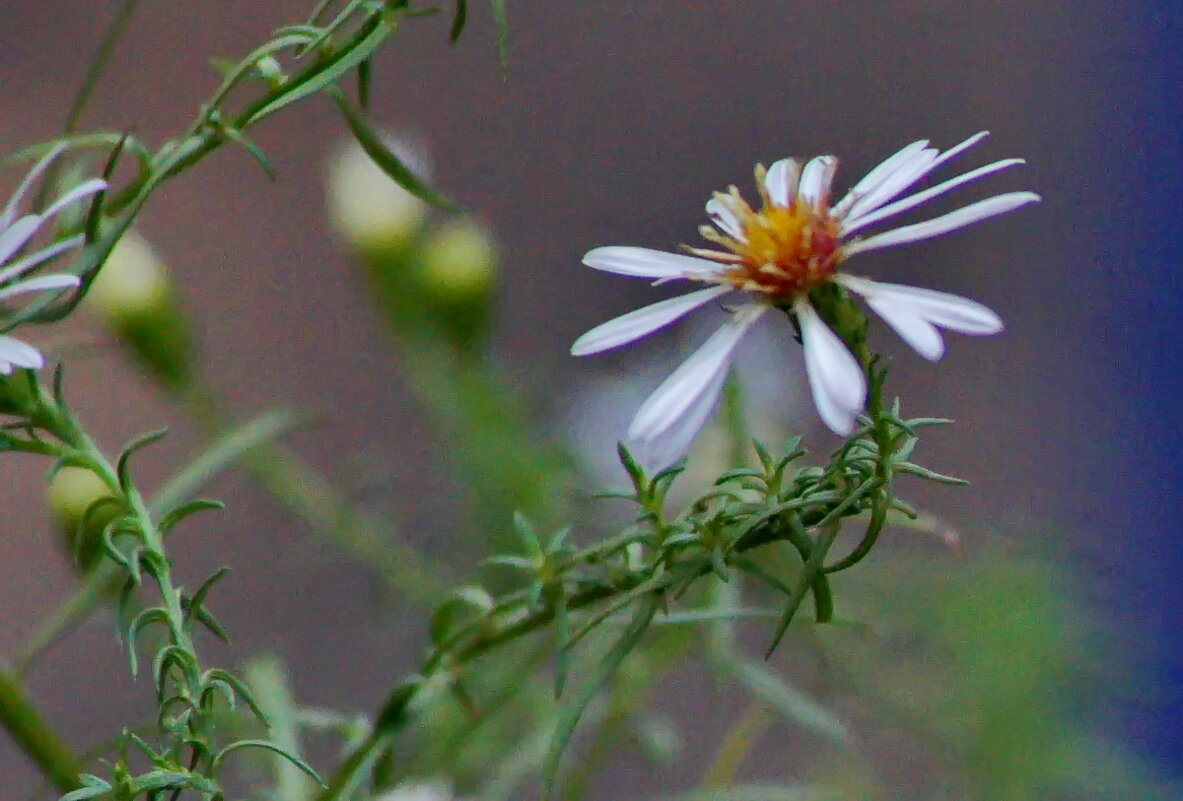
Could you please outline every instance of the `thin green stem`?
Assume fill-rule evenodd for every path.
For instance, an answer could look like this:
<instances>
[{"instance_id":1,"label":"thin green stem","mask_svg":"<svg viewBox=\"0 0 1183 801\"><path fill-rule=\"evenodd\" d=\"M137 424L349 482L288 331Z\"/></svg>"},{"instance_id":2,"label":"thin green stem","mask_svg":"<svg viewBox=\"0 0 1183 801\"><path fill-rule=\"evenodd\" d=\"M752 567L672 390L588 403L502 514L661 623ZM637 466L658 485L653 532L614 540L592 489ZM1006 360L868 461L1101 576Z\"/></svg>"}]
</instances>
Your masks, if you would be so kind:
<instances>
[{"instance_id":1,"label":"thin green stem","mask_svg":"<svg viewBox=\"0 0 1183 801\"><path fill-rule=\"evenodd\" d=\"M63 125L63 135L68 136L74 132L92 96L102 74L110 60L119 41L125 32L140 0L121 0L87 69L82 83L76 93Z\"/></svg>"},{"instance_id":2,"label":"thin green stem","mask_svg":"<svg viewBox=\"0 0 1183 801\"><path fill-rule=\"evenodd\" d=\"M23 691L18 679L6 669L0 667L0 723L8 732L27 756L35 762L49 781L62 792L68 792L80 786L78 761L71 750L52 727L44 720Z\"/></svg>"},{"instance_id":3,"label":"thin green stem","mask_svg":"<svg viewBox=\"0 0 1183 801\"><path fill-rule=\"evenodd\" d=\"M390 523L373 519L362 514L317 470L291 451L273 442L264 441L245 453L242 462L252 476L278 500L310 524L317 532L345 550L376 566L388 585L405 597L415 602L432 602L449 589L449 571L439 564L431 563L413 547L399 542L397 532ZM222 402L205 388L209 382L194 381L179 397L184 408L195 422L213 438L228 429L228 417L222 409Z\"/></svg>"},{"instance_id":4,"label":"thin green stem","mask_svg":"<svg viewBox=\"0 0 1183 801\"><path fill-rule=\"evenodd\" d=\"M525 613L496 609L505 617L505 622L485 617L476 620L460 633L452 637L427 659L412 684L400 686L388 700L374 732L354 749L324 790L316 797L317 801L337 801L360 780L361 775L407 721L407 710L420 690L438 670L460 671L478 657L549 625L554 619L553 607L547 606ZM567 597L566 610L572 612L606 601L622 598L652 579L646 573L621 576L613 585L597 584ZM837 522L826 521L826 513L818 509L804 523L811 527L825 522L805 574L811 578L804 582L802 592L826 578L820 574L822 561L838 532ZM773 515L744 534L734 548L735 552L742 552L790 537L788 525L781 515ZM692 556L680 565L688 577L700 577L712 572L710 558L703 556ZM819 620L824 620L828 610L824 598L819 600ZM678 568L666 567L667 573Z\"/></svg>"},{"instance_id":5,"label":"thin green stem","mask_svg":"<svg viewBox=\"0 0 1183 801\"><path fill-rule=\"evenodd\" d=\"M741 716L728 730L707 769L704 773L700 785L703 790L722 790L733 784L743 761L755 746L760 737L773 721L773 717L767 707L761 701L752 701Z\"/></svg>"},{"instance_id":6,"label":"thin green stem","mask_svg":"<svg viewBox=\"0 0 1183 801\"><path fill-rule=\"evenodd\" d=\"M61 137L68 137L74 133L101 77L119 41L125 32L140 0L122 0L111 19L100 43L88 66L82 82L76 92L63 124ZM55 161L46 171L32 205L34 209L41 210L45 205L49 192L56 183L60 168Z\"/></svg>"}]
</instances>

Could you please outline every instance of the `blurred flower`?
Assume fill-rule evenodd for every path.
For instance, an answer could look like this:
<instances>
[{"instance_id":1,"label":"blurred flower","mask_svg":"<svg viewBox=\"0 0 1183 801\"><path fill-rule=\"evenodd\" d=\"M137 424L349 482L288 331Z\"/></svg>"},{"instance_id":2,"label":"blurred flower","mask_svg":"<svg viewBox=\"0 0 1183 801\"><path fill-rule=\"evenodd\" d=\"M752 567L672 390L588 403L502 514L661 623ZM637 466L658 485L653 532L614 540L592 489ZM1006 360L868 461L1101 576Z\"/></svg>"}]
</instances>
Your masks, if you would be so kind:
<instances>
[{"instance_id":1,"label":"blurred flower","mask_svg":"<svg viewBox=\"0 0 1183 801\"><path fill-rule=\"evenodd\" d=\"M431 780L429 781L410 781L401 783L377 797L376 801L452 801L453 793L448 783L442 780Z\"/></svg>"},{"instance_id":2,"label":"blurred flower","mask_svg":"<svg viewBox=\"0 0 1183 801\"><path fill-rule=\"evenodd\" d=\"M487 330L496 280L497 248L491 233L484 225L468 216L449 220L428 233L421 246L417 278L423 292L423 299L452 341L460 348L474 347L483 339Z\"/></svg>"},{"instance_id":3,"label":"blurred flower","mask_svg":"<svg viewBox=\"0 0 1183 801\"><path fill-rule=\"evenodd\" d=\"M992 197L929 220L861 238L854 234L970 181L1023 162L1019 159L999 160L898 200L894 199L945 162L966 150L987 135L982 131L943 154L923 140L908 145L873 169L838 203L831 205L831 186L839 162L832 156L818 156L804 164L788 158L754 171L762 206L755 211L732 186L727 193L716 192L705 208L715 227L702 226L700 235L722 249L690 248L688 256L637 247L600 247L584 255L585 265L625 276L655 279L654 284L683 278L712 286L647 306L593 328L572 344L573 355L590 355L633 342L736 290L746 295L745 302L732 310L730 318L649 397L634 417L627 436L647 465L661 467L683 454L712 411L726 377L735 348L749 327L771 306L791 314L799 328L812 395L822 420L837 434L849 434L866 399L864 370L843 342L822 319L813 290L835 284L863 297L885 322L925 358L936 361L944 351L938 327L970 334L992 334L1002 330L1000 318L981 304L950 294L860 278L836 271L842 262L857 253L931 238L1040 199L1031 192L1012 192Z\"/></svg>"},{"instance_id":4,"label":"blurred flower","mask_svg":"<svg viewBox=\"0 0 1183 801\"><path fill-rule=\"evenodd\" d=\"M181 309L176 290L167 267L148 242L133 229L128 229L120 239L87 291L85 303L135 356L142 366L172 389L180 389L187 383L192 367L192 339L189 324Z\"/></svg>"},{"instance_id":5,"label":"blurred flower","mask_svg":"<svg viewBox=\"0 0 1183 801\"><path fill-rule=\"evenodd\" d=\"M76 276L65 274L48 274L25 278L26 274L45 262L84 243L84 236L80 235L65 238L23 256L19 255L44 223L71 205L104 189L107 183L99 179L90 179L81 183L58 198L42 212L17 216L18 206L31 187L64 148L59 146L53 149L34 166L19 186L0 215L0 302L23 293L76 287L81 280ZM14 367L36 369L43 366L44 360L40 352L23 341L7 335L0 335L0 374L10 374Z\"/></svg>"},{"instance_id":6,"label":"blurred flower","mask_svg":"<svg viewBox=\"0 0 1183 801\"><path fill-rule=\"evenodd\" d=\"M47 503L66 538L70 552L74 555L77 565L84 571L89 570L102 555L102 528L117 515L120 507L113 502L96 508L96 502L115 499L115 495L102 479L88 468L67 466L55 471L48 485L46 497ZM91 512L83 527L88 510Z\"/></svg>"},{"instance_id":7,"label":"blurred flower","mask_svg":"<svg viewBox=\"0 0 1183 801\"><path fill-rule=\"evenodd\" d=\"M350 245L365 253L384 253L401 247L419 230L430 210L429 206L397 184L370 158L356 141L351 139L340 146L331 159L327 178L326 195L329 218L339 233ZM403 140L390 137L385 141L392 153L420 178L429 177L431 170L429 160L414 147Z\"/></svg>"}]
</instances>

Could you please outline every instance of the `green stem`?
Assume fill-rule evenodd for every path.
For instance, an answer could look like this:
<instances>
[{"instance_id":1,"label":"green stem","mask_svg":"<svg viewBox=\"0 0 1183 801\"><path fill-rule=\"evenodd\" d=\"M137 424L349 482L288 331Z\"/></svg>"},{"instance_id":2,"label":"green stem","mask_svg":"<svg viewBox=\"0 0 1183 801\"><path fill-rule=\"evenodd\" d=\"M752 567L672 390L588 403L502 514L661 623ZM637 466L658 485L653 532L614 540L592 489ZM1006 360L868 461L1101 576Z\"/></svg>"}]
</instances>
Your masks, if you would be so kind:
<instances>
[{"instance_id":1,"label":"green stem","mask_svg":"<svg viewBox=\"0 0 1183 801\"><path fill-rule=\"evenodd\" d=\"M73 753L56 732L44 720L28 699L18 681L7 669L0 668L0 723L10 734L27 756L31 758L55 787L64 793L80 787L78 761Z\"/></svg>"},{"instance_id":2,"label":"green stem","mask_svg":"<svg viewBox=\"0 0 1183 801\"><path fill-rule=\"evenodd\" d=\"M115 12L89 65L83 81L76 94L63 125L63 135L68 136L74 132L91 98L103 71L109 62L117 44L125 32L140 0L123 0Z\"/></svg>"},{"instance_id":3,"label":"green stem","mask_svg":"<svg viewBox=\"0 0 1183 801\"><path fill-rule=\"evenodd\" d=\"M243 455L243 464L259 483L277 500L302 518L320 534L345 550L376 566L389 586L408 599L418 602L432 602L449 589L449 572L442 565L430 563L415 549L398 541L397 532L389 522L374 520L362 514L318 471L294 453L268 440L256 446ZM178 396L185 409L194 421L213 438L228 429L228 422L220 400L202 387L207 382L195 381Z\"/></svg>"},{"instance_id":4,"label":"green stem","mask_svg":"<svg viewBox=\"0 0 1183 801\"><path fill-rule=\"evenodd\" d=\"M703 790L722 790L733 784L743 761L755 746L760 736L772 722L772 716L763 702L755 701L750 704L742 716L729 728L712 761L699 784Z\"/></svg>"},{"instance_id":5,"label":"green stem","mask_svg":"<svg viewBox=\"0 0 1183 801\"><path fill-rule=\"evenodd\" d=\"M91 98L103 71L108 63L134 12L139 0L123 0L116 10L93 57L90 62L81 84L76 92L63 124L61 135L65 139L73 134ZM46 171L32 204L33 208L39 210L45 207L49 192L56 183L60 168L56 160Z\"/></svg>"},{"instance_id":6,"label":"green stem","mask_svg":"<svg viewBox=\"0 0 1183 801\"><path fill-rule=\"evenodd\" d=\"M379 724L371 735L354 750L315 801L336 801L344 797L345 789L354 787L377 753L388 744L393 736L408 720L406 712L420 688L440 669L459 671L480 656L504 644L528 635L550 624L554 617L553 607L547 606L524 614L501 611L509 622L500 623L488 617L480 618L427 659L413 684L400 686L386 703L386 709L395 709L399 714L379 716ZM837 534L838 526L832 511L818 509L802 519L807 527L822 525L822 531L805 571L808 579L802 582L802 595L807 587L819 592L815 579L825 580L820 574L823 559ZM621 578L612 585L597 584L574 594L567 599L566 610L571 612L613 599L618 599L652 579L644 573ZM789 538L788 523L779 515L773 515L763 523L746 532L734 548L737 553ZM682 563L681 567L692 577L700 577L712 572L710 558L698 556ZM824 596L818 599L819 621L828 611ZM847 501L834 508L840 515ZM868 488L864 486L853 495L857 497ZM676 570L678 566L670 566L666 572Z\"/></svg>"}]
</instances>

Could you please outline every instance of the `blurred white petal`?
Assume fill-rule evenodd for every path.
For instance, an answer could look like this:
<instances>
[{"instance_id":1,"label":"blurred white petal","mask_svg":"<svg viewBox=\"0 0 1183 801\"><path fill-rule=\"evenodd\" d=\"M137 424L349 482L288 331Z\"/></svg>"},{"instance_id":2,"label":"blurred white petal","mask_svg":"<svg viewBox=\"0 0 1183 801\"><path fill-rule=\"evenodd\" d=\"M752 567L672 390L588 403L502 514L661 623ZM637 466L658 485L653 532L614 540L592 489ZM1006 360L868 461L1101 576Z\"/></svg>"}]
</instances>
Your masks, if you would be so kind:
<instances>
[{"instance_id":1,"label":"blurred white petal","mask_svg":"<svg viewBox=\"0 0 1183 801\"><path fill-rule=\"evenodd\" d=\"M956 187L1014 165L1025 163L1023 159L1012 158L998 161L963 174L923 191L916 193L857 217L852 215L844 220L841 226L842 235L847 236L887 218L903 212L932 199Z\"/></svg>"},{"instance_id":2,"label":"blurred white petal","mask_svg":"<svg viewBox=\"0 0 1183 801\"><path fill-rule=\"evenodd\" d=\"M930 140L919 140L905 146L879 164L864 176L833 209L835 215L842 216L847 214L854 203L874 190L903 164L910 163L922 151L928 146Z\"/></svg>"},{"instance_id":3,"label":"blurred white petal","mask_svg":"<svg viewBox=\"0 0 1183 801\"><path fill-rule=\"evenodd\" d=\"M49 274L28 279L4 288L0 290L0 302L16 294L77 286L81 282L77 276L60 274Z\"/></svg>"},{"instance_id":4,"label":"blurred white petal","mask_svg":"<svg viewBox=\"0 0 1183 801\"><path fill-rule=\"evenodd\" d=\"M867 299L886 301L943 328L967 334L988 335L1000 332L1003 328L1003 322L996 313L982 304L961 296L929 289L875 281L841 274L835 280Z\"/></svg>"},{"instance_id":5,"label":"blurred white petal","mask_svg":"<svg viewBox=\"0 0 1183 801\"><path fill-rule=\"evenodd\" d=\"M572 355L581 356L602 352L639 339L677 320L686 314L731 291L731 286L719 286L701 290L646 306L606 322L586 332L575 341L571 348Z\"/></svg>"},{"instance_id":6,"label":"blurred white petal","mask_svg":"<svg viewBox=\"0 0 1183 801\"><path fill-rule=\"evenodd\" d=\"M61 253L81 245L85 240L84 235L76 235L54 243L12 263L0 271L0 284L5 283L19 276L33 267L55 257Z\"/></svg>"},{"instance_id":7,"label":"blurred white petal","mask_svg":"<svg viewBox=\"0 0 1183 801\"><path fill-rule=\"evenodd\" d=\"M627 433L627 439L633 442L654 444L657 439L669 436L669 442L660 445L663 450L684 452L713 407L723 383L735 348L745 332L768 307L762 304L752 304L739 309L696 351L688 358L654 391L637 412Z\"/></svg>"},{"instance_id":8,"label":"blurred white petal","mask_svg":"<svg viewBox=\"0 0 1183 801\"><path fill-rule=\"evenodd\" d=\"M866 396L866 385L863 370L845 344L820 318L807 298L798 297L793 304L800 324L807 372L815 404L823 421L835 433L845 436L853 430L857 414L863 409Z\"/></svg>"},{"instance_id":9,"label":"blurred white petal","mask_svg":"<svg viewBox=\"0 0 1183 801\"><path fill-rule=\"evenodd\" d=\"M798 182L801 170L801 166L797 160L789 158L776 161L769 169L765 178L765 187L770 199L774 205L784 208L789 207L798 190Z\"/></svg>"},{"instance_id":10,"label":"blurred white petal","mask_svg":"<svg viewBox=\"0 0 1183 801\"><path fill-rule=\"evenodd\" d=\"M798 189L798 197L816 208L829 199L832 183L837 167L837 159L830 155L815 157L806 163L801 173Z\"/></svg>"},{"instance_id":11,"label":"blurred white petal","mask_svg":"<svg viewBox=\"0 0 1183 801\"><path fill-rule=\"evenodd\" d=\"M0 362L5 362L18 367L33 369L38 369L43 366L44 360L40 353L33 347L21 341L10 336L0 335Z\"/></svg>"},{"instance_id":12,"label":"blurred white petal","mask_svg":"<svg viewBox=\"0 0 1183 801\"><path fill-rule=\"evenodd\" d=\"M106 182L101 179L94 178L83 182L59 198L42 213L42 217L47 219L53 216L72 203L101 191L107 187Z\"/></svg>"},{"instance_id":13,"label":"blurred white petal","mask_svg":"<svg viewBox=\"0 0 1183 801\"><path fill-rule=\"evenodd\" d=\"M722 271L723 265L709 260L646 248L626 246L608 246L596 248L588 252L583 259L583 264L598 270L633 277L660 279L674 279L700 275L714 275Z\"/></svg>"},{"instance_id":14,"label":"blurred white petal","mask_svg":"<svg viewBox=\"0 0 1183 801\"><path fill-rule=\"evenodd\" d=\"M725 233L735 239L743 239L744 235L742 226L739 220L732 210L724 203L720 202L718 198L713 198L706 203L705 209L708 215L714 223L718 227Z\"/></svg>"},{"instance_id":15,"label":"blurred white petal","mask_svg":"<svg viewBox=\"0 0 1183 801\"><path fill-rule=\"evenodd\" d=\"M944 342L937 328L922 317L917 315L910 307L896 302L887 297L869 296L867 300L868 305L910 346L923 357L931 361L939 360L944 352Z\"/></svg>"},{"instance_id":16,"label":"blurred white petal","mask_svg":"<svg viewBox=\"0 0 1183 801\"><path fill-rule=\"evenodd\" d=\"M845 254L849 256L860 252L928 239L970 225L987 218L1008 212L1030 203L1040 201L1040 196L1030 192L1015 192L988 198L931 220L898 228L844 245Z\"/></svg>"},{"instance_id":17,"label":"blurred white petal","mask_svg":"<svg viewBox=\"0 0 1183 801\"><path fill-rule=\"evenodd\" d=\"M51 148L48 152L29 172L11 197L4 210L0 215L0 230L6 229L15 217L17 207L34 182L41 176L51 163L65 148L65 144L58 144Z\"/></svg>"},{"instance_id":18,"label":"blurred white petal","mask_svg":"<svg viewBox=\"0 0 1183 801\"><path fill-rule=\"evenodd\" d=\"M2 265L26 244L43 222L43 218L38 215L27 215L12 223L9 227L0 232L0 265Z\"/></svg>"}]
</instances>

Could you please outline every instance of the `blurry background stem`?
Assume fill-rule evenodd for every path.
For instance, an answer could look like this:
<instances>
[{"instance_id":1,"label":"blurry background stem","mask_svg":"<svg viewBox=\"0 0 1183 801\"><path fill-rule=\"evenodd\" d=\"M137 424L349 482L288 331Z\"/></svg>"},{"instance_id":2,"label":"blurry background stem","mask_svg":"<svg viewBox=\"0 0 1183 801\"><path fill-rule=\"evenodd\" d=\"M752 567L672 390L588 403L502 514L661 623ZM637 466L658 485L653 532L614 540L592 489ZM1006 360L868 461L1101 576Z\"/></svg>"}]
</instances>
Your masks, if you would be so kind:
<instances>
[{"instance_id":1,"label":"blurry background stem","mask_svg":"<svg viewBox=\"0 0 1183 801\"><path fill-rule=\"evenodd\" d=\"M62 792L68 792L79 787L79 767L75 757L67 745L42 717L26 696L17 678L4 667L0 667L0 722L28 757L35 762L49 781Z\"/></svg>"},{"instance_id":2,"label":"blurry background stem","mask_svg":"<svg viewBox=\"0 0 1183 801\"><path fill-rule=\"evenodd\" d=\"M252 477L278 501L309 524L319 535L351 554L376 567L388 586L408 600L427 604L451 587L448 572L442 565L429 563L418 550L398 540L398 533L391 522L370 517L359 510L325 476L295 453L272 441L261 443L243 454L242 463ZM199 380L188 385L179 395L183 410L214 440L229 428L230 420L219 399L207 389L208 382Z\"/></svg>"}]
</instances>

